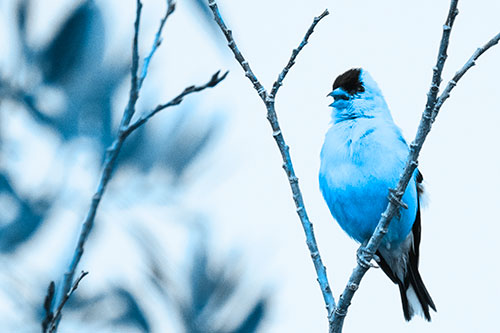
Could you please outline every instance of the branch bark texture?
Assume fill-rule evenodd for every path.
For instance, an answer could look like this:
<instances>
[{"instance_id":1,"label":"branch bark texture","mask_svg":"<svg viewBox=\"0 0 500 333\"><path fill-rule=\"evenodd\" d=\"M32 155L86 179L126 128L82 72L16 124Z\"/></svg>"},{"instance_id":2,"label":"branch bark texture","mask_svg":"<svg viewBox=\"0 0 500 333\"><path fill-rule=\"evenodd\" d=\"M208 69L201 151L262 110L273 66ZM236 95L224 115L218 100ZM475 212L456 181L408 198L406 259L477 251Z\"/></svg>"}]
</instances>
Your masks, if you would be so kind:
<instances>
[{"instance_id":1,"label":"branch bark texture","mask_svg":"<svg viewBox=\"0 0 500 333\"><path fill-rule=\"evenodd\" d=\"M234 56L244 71L246 77L250 80L258 94L264 103L267 110L267 118L270 124L274 138L282 157L283 163L283 168L287 176L290 185L297 212L306 236L306 241L316 272L318 281L326 306L328 313L330 317L335 307L335 302L329 284L325 266L323 265L313 230L313 226L308 217L299 185L298 179L295 173L289 150L289 146L286 143L280 127L275 109L275 97L285 77L290 69L294 64L297 56L307 43L309 38L319 21L330 13L326 9L322 14L315 18L299 46L293 50L291 58L274 83L270 93L265 89L251 69L249 64L237 46L231 30L229 30L223 20L215 0L208 0L209 6L214 16L216 22L222 31Z\"/></svg>"}]
</instances>

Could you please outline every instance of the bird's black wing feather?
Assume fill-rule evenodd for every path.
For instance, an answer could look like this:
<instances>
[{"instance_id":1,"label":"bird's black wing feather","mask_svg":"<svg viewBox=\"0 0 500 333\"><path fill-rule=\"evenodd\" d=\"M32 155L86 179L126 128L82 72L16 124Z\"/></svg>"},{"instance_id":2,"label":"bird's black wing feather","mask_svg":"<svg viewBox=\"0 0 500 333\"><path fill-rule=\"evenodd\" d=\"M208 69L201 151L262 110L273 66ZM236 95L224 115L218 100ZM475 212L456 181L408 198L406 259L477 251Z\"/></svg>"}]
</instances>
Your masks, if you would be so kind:
<instances>
[{"instance_id":1,"label":"bird's black wing feather","mask_svg":"<svg viewBox=\"0 0 500 333\"><path fill-rule=\"evenodd\" d=\"M423 308L426 319L430 321L429 306L436 312L436 308L434 303L423 282L418 270L419 258L419 249L421 238L421 224L420 201L420 196L422 193L422 188L421 184L423 180L422 174L418 170L417 177L417 187L418 191L417 202L417 212L415 221L412 228L413 240L413 245L410 249L407 267L407 275L405 279L408 278L410 283L414 288L417 296Z\"/></svg>"},{"instance_id":2,"label":"bird's black wing feather","mask_svg":"<svg viewBox=\"0 0 500 333\"><path fill-rule=\"evenodd\" d=\"M418 193L417 198L417 211L414 223L411 232L413 236L413 243L409 250L404 279L402 281L398 278L380 252L378 250L376 253L380 259L379 265L387 276L396 284L398 285L400 291L404 315L405 318L408 322L412 317L414 315L410 309L408 298L406 293L409 287L412 286L424 312L425 319L430 320L429 306L436 312L436 308L423 282L418 270L419 256L419 248L421 237L421 225L420 202L420 196L423 192L423 185L422 187L423 175L417 170L416 184Z\"/></svg>"}]
</instances>

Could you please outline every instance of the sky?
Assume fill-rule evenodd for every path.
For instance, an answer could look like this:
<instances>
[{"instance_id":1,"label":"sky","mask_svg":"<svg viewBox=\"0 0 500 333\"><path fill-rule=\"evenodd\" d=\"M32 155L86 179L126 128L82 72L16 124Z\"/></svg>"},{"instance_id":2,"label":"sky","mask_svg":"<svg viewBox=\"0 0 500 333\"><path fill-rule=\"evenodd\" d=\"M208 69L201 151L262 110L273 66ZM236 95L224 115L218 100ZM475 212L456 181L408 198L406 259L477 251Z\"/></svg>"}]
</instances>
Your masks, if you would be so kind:
<instances>
[{"instance_id":1,"label":"sky","mask_svg":"<svg viewBox=\"0 0 500 333\"><path fill-rule=\"evenodd\" d=\"M330 120L329 93L335 77L351 67L361 67L369 71L383 92L395 120L408 142L413 139L424 107L443 25L447 15L448 1L271 1L227 1L218 1L220 10L238 45L260 81L269 89L315 17L327 7L331 14L321 21L287 77L276 99L276 109L284 136L287 142L334 295L337 300L355 265L356 244L336 224L321 196L318 183L319 153ZM192 83L204 83L217 69L230 70L229 76L219 86L189 100L201 123L214 114L223 120L223 130L213 148L190 169L187 177L190 182L179 204L186 209L195 209L210 217L213 248L221 255L238 254L248 295L263 288L273 293L272 310L261 332L327 332L326 311L288 185L266 116L265 107L221 38L215 37L213 27L194 13L195 8L186 1L179 1L176 11L167 23L164 41L152 65L149 79L143 89L156 93L162 101ZM443 107L423 148L419 163L428 197L422 212L421 275L438 309L430 324L418 317L408 324L404 321L397 287L379 270L373 269L368 272L354 298L345 322L345 332L444 332L494 332L497 326L498 300L500 296L497 259L500 222L496 209L500 202L500 157L498 153L500 114L498 86L500 51L497 46L483 55L461 81ZM500 31L500 2L491 0L461 1L450 43L443 78L445 84L476 49ZM104 11L110 45L105 56L111 59L122 56L132 32L134 1L95 0ZM54 24L71 5L69 1L52 1L43 6L39 3L33 40L39 42L54 28ZM145 0L141 50L144 54L151 44L155 28L163 10L163 0ZM107 260L120 261L118 252L104 249L91 251L84 264L95 260L96 280L100 277L99 267L109 268ZM145 207L134 209L134 214L152 220L170 211L159 209L154 213ZM90 195L96 177L81 169L74 171L86 174L81 196ZM184 248L178 239L166 240L164 244L180 257ZM161 114L152 121L152 127L160 133L169 114ZM79 217L74 215L64 232L77 232ZM12 54L0 57L3 68L13 66ZM124 92L116 98L116 105L125 105L126 96ZM2 33L0 43L8 43L8 35ZM105 226L97 232L107 234ZM9 6L4 1L2 11Z\"/></svg>"}]
</instances>

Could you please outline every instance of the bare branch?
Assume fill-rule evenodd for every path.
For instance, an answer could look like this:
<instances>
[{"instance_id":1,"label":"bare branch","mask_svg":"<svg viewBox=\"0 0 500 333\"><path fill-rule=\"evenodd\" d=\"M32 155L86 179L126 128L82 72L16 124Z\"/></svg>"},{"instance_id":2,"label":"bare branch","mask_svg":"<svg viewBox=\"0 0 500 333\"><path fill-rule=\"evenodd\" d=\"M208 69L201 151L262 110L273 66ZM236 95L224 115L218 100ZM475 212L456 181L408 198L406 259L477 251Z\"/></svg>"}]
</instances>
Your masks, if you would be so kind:
<instances>
[{"instance_id":1,"label":"bare branch","mask_svg":"<svg viewBox=\"0 0 500 333\"><path fill-rule=\"evenodd\" d=\"M62 309L66 303L67 301L76 289L77 289L80 282L87 274L88 276L88 272L82 270L78 278L76 279L71 288L67 293L65 293L61 301L61 302L54 313L52 314L52 318L50 326L47 328L47 332L50 333L56 332L58 322L59 322L62 315ZM53 285L53 283L50 284Z\"/></svg>"},{"instance_id":2,"label":"bare branch","mask_svg":"<svg viewBox=\"0 0 500 333\"><path fill-rule=\"evenodd\" d=\"M125 129L123 134L127 136L132 132L145 123L152 117L159 112L166 108L180 104L183 100L184 97L192 93L198 92L208 88L216 87L215 86L227 77L228 71L219 77L220 71L217 71L206 84L199 86L190 86L186 88L178 95L170 101L166 103L159 105L152 110L141 115L136 121L131 124Z\"/></svg>"},{"instance_id":3,"label":"bare branch","mask_svg":"<svg viewBox=\"0 0 500 333\"><path fill-rule=\"evenodd\" d=\"M319 285L325 302L329 317L331 316L335 307L335 302L329 284L325 268L321 258L313 230L313 226L308 217L299 185L298 179L295 174L288 146L285 141L278 121L275 109L274 96L282 82L288 71L293 65L298 54L304 47L318 22L329 13L326 9L320 16L316 17L298 48L294 50L289 62L282 71L274 85L271 95L267 92L253 72L241 52L238 48L230 30L228 29L221 16L215 0L208 0L209 6L213 13L215 20L224 34L229 46L235 57L264 103L267 110L267 118L271 126L273 132L273 136L282 156L283 164L283 168L286 173L291 189L297 212L306 236L306 241L316 272Z\"/></svg>"},{"instance_id":4,"label":"bare branch","mask_svg":"<svg viewBox=\"0 0 500 333\"><path fill-rule=\"evenodd\" d=\"M62 294L66 294L70 289L75 271L78 264L84 251L84 246L87 240L89 234L93 226L96 213L101 199L111 176L117 156L123 144L125 137L121 134L123 126L127 126L135 110L135 105L138 98L137 71L139 58L137 49L140 20L142 5L141 1L137 0L137 4L136 17L134 25L135 29L133 44L131 78L131 87L128 104L125 110L122 118L118 136L107 150L102 173L96 192L93 196L90 208L84 221L82 227L72 261L68 270L64 275Z\"/></svg>"},{"instance_id":5,"label":"bare branch","mask_svg":"<svg viewBox=\"0 0 500 333\"><path fill-rule=\"evenodd\" d=\"M138 89L140 90L142 86L144 79L146 78L150 62L154 54L160 45L162 41L161 35L164 26L169 16L175 11L176 5L175 1L171 0L167 0L167 9L165 14L160 23L157 33L155 34L155 38L150 52L147 57L145 57L141 73L138 84Z\"/></svg>"},{"instance_id":6,"label":"bare branch","mask_svg":"<svg viewBox=\"0 0 500 333\"><path fill-rule=\"evenodd\" d=\"M424 114L429 117L436 102L437 96L439 90L439 86L442 80L441 77L443 68L447 58L447 49L449 44L449 40L454 21L458 13L457 4L458 6L458 0L451 0L448 15L445 23L443 27L443 31L436 65L433 69L433 76L431 85L429 91L427 95L427 101L425 110Z\"/></svg>"},{"instance_id":7,"label":"bare branch","mask_svg":"<svg viewBox=\"0 0 500 333\"><path fill-rule=\"evenodd\" d=\"M236 44L232 35L232 31L228 29L223 20L219 12L217 5L214 0L208 0L209 6L212 11L214 15L214 19L221 29L225 36L228 42L228 46L233 53L236 59L243 69L247 78L251 81L254 87L261 98L264 102L266 101L267 93L265 89L259 81L251 69L249 63L245 59Z\"/></svg>"},{"instance_id":8,"label":"bare branch","mask_svg":"<svg viewBox=\"0 0 500 333\"><path fill-rule=\"evenodd\" d=\"M136 11L136 17L134 25L134 34L132 50L131 82L128 104L121 121L120 128L128 125L132 117L135 112L135 106L139 96L138 81L137 74L138 70L139 56L138 47L139 31L141 14L142 8L142 4L140 0L137 0Z\"/></svg>"},{"instance_id":9,"label":"bare branch","mask_svg":"<svg viewBox=\"0 0 500 333\"><path fill-rule=\"evenodd\" d=\"M279 74L278 78L273 85L270 95L273 99L276 97L277 92L281 86L284 79L293 65L295 64L296 57L307 43L309 38L314 31L314 29L321 19L330 14L326 8L325 11L317 17L315 17L312 24L306 33L302 41L298 47L292 51L292 54L287 64L280 74Z\"/></svg>"},{"instance_id":10,"label":"bare branch","mask_svg":"<svg viewBox=\"0 0 500 333\"><path fill-rule=\"evenodd\" d=\"M433 110L432 119L433 123L438 114L441 107L445 101L449 98L451 90L455 87L458 82L464 75L467 71L475 65L475 61L485 52L490 48L497 44L500 40L500 33L491 39L484 45L476 50L473 54L460 70L458 70L452 79L448 83L446 87L437 100Z\"/></svg>"},{"instance_id":11,"label":"bare branch","mask_svg":"<svg viewBox=\"0 0 500 333\"><path fill-rule=\"evenodd\" d=\"M227 73L220 77L218 76L219 72L214 75L208 83L202 86L192 86L187 88L179 95L170 102L159 106L150 113L143 117L131 125L129 125L132 118L135 112L135 107L143 80L147 74L148 65L158 46L163 26L169 15L173 13L175 6L174 2L169 0L165 15L157 34L155 43L147 61L144 65L140 83L137 75L139 59L138 48L138 39L140 20L142 5L141 1L137 0L137 4L136 17L134 25L135 29L133 44L131 78L131 89L128 103L123 115L117 136L107 151L97 189L92 198L91 204L83 223L73 257L68 269L64 276L61 287L62 295L55 303L57 309L48 327L53 327L49 332L56 332L62 308L82 277L78 279L75 284L72 283L75 272L83 254L85 245L89 235L93 227L97 210L108 183L111 178L117 158L125 140L132 132L143 124L156 113L168 107L181 103L184 97L189 94L200 91L206 88L215 86L226 77Z\"/></svg>"}]
</instances>

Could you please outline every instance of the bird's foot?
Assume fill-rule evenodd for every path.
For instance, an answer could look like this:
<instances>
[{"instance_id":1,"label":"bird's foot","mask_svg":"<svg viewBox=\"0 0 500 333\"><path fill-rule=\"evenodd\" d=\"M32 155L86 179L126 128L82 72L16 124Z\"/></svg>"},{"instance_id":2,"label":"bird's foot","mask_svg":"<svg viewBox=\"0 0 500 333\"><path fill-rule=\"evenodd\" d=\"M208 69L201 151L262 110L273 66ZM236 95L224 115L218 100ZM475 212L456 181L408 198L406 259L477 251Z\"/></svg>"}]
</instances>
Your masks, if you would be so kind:
<instances>
[{"instance_id":1,"label":"bird's foot","mask_svg":"<svg viewBox=\"0 0 500 333\"><path fill-rule=\"evenodd\" d=\"M402 197L404 193L405 192L400 192L394 189L390 188L389 190L389 194L388 199L390 201L394 204L405 209L408 209L408 205L402 201Z\"/></svg>"},{"instance_id":2,"label":"bird's foot","mask_svg":"<svg viewBox=\"0 0 500 333\"><path fill-rule=\"evenodd\" d=\"M374 253L366 249L366 248L363 244L357 251L357 261L360 266L367 269L372 268L380 268L376 265L371 263L372 258L373 259L377 262L380 262L380 258Z\"/></svg>"}]
</instances>

